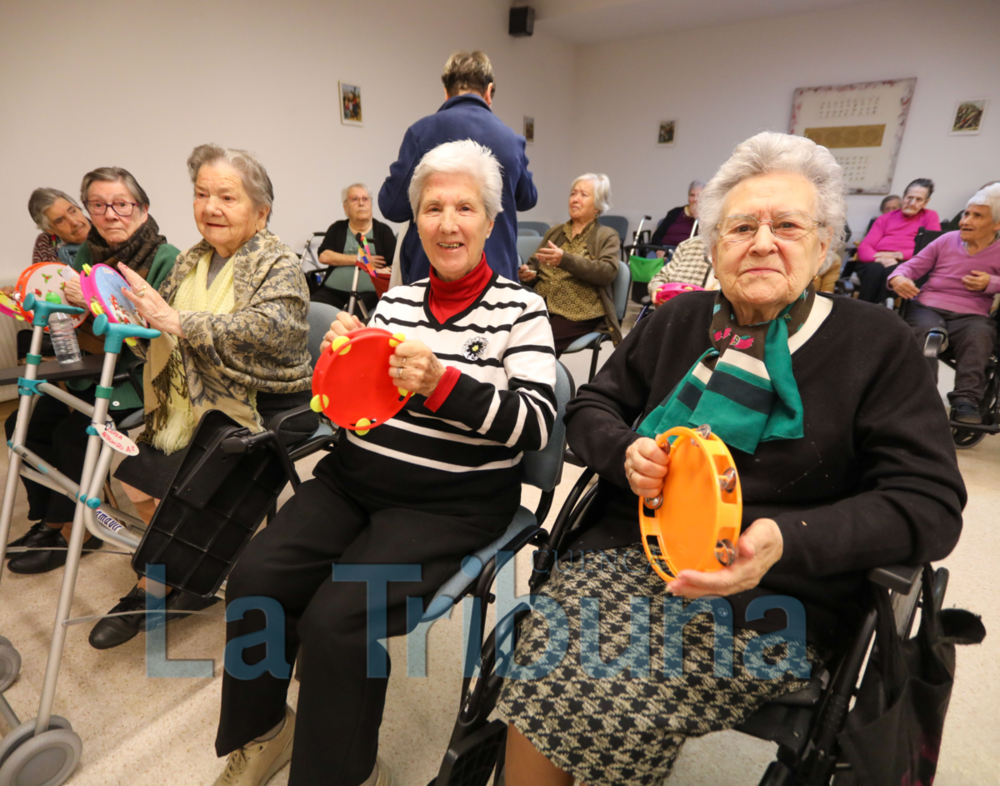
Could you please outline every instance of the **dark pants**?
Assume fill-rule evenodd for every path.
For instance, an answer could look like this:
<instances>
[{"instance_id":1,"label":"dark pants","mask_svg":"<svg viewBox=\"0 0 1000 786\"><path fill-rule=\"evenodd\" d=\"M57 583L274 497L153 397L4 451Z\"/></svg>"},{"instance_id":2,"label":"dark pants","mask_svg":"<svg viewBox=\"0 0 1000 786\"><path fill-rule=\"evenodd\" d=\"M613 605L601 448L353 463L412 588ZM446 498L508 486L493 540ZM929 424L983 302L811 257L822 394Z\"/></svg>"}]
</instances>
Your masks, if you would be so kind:
<instances>
[{"instance_id":1,"label":"dark pants","mask_svg":"<svg viewBox=\"0 0 1000 786\"><path fill-rule=\"evenodd\" d=\"M886 299L892 295L887 286L887 279L889 275L899 265L885 266L877 262L864 263L859 261L855 271L858 276L860 283L858 299L866 302L877 303L884 303Z\"/></svg>"},{"instance_id":2,"label":"dark pants","mask_svg":"<svg viewBox=\"0 0 1000 786\"><path fill-rule=\"evenodd\" d=\"M487 514L458 516L379 506L341 488L328 470L332 457L318 465L315 479L302 484L294 497L279 512L275 520L253 539L229 575L226 593L227 604L241 597L262 596L278 600L285 612L285 659L291 665L299 655L298 676L301 681L290 780L291 786L356 786L368 778L374 768L388 679L368 676L367 661L369 643L367 632L367 602L369 594L363 582L332 582L332 564L421 565L421 580L388 583L386 607L388 636L398 636L407 632L406 597L423 597L426 603L441 584L460 570L462 559L499 537L513 515ZM238 680L227 672L223 679L221 719L215 748L221 757L277 726L283 717L289 679L279 679L266 672L254 680ZM227 641L263 629L264 612L254 610L227 626ZM244 650L243 659L248 665L258 663L266 656L263 643Z\"/></svg>"},{"instance_id":3,"label":"dark pants","mask_svg":"<svg viewBox=\"0 0 1000 786\"><path fill-rule=\"evenodd\" d=\"M570 320L555 314L550 314L550 322L553 333L555 351L558 358L574 341L581 337L597 330L604 325L605 321L603 317L589 320L577 321Z\"/></svg>"},{"instance_id":4,"label":"dark pants","mask_svg":"<svg viewBox=\"0 0 1000 786\"><path fill-rule=\"evenodd\" d=\"M351 293L334 289L321 285L310 297L311 302L319 302L329 304L346 311ZM359 293L358 298L365 306L370 316L378 303L378 293L369 291ZM361 319L362 313L358 307L354 314Z\"/></svg>"},{"instance_id":5,"label":"dark pants","mask_svg":"<svg viewBox=\"0 0 1000 786\"><path fill-rule=\"evenodd\" d=\"M28 426L25 446L74 481L79 482L82 474L88 438L86 431L91 418L50 396L42 395L37 403ZM28 520L44 520L52 524L72 522L76 503L62 494L32 481L23 479L29 502ZM81 391L71 391L74 395L90 404L94 404L94 387ZM5 430L8 440L12 438L17 418L17 410L6 419ZM136 410L122 410L109 413L117 422Z\"/></svg>"},{"instance_id":6,"label":"dark pants","mask_svg":"<svg viewBox=\"0 0 1000 786\"><path fill-rule=\"evenodd\" d=\"M905 309L905 320L913 329L921 348L930 329L936 327L944 328L948 335L948 343L955 356L956 365L955 388L947 396L953 405L962 400L978 407L984 395L986 382L985 369L996 340L996 325L990 317L974 314L962 314L924 306L911 300ZM936 358L927 358L936 382L938 362Z\"/></svg>"}]
</instances>

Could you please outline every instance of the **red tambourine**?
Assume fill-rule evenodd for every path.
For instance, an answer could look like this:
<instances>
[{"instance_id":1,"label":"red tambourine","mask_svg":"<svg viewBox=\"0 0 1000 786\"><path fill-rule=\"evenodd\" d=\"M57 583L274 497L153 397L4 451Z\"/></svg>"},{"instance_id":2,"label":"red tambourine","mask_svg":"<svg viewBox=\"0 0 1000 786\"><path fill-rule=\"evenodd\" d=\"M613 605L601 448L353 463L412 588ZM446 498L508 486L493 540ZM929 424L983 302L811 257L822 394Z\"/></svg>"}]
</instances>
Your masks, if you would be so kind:
<instances>
[{"instance_id":1,"label":"red tambourine","mask_svg":"<svg viewBox=\"0 0 1000 786\"><path fill-rule=\"evenodd\" d=\"M393 354L397 345L405 340L403 334L392 334L383 329L367 327L355 330L336 339L317 361L312 382L312 410L326 414L335 424L364 436L370 429L386 422L400 411L413 393L396 387L389 374L389 359Z\"/></svg>"},{"instance_id":2,"label":"red tambourine","mask_svg":"<svg viewBox=\"0 0 1000 786\"><path fill-rule=\"evenodd\" d=\"M655 305L660 305L685 292L700 291L705 291L703 287L691 284L672 282L663 285L657 289L653 296L653 301Z\"/></svg>"},{"instance_id":3,"label":"red tambourine","mask_svg":"<svg viewBox=\"0 0 1000 786\"><path fill-rule=\"evenodd\" d=\"M685 569L707 572L717 571L735 562L742 517L742 496L738 475L731 455L724 442L705 425L695 429L676 427L657 436L656 443L672 456L661 497L639 499L639 520L644 549L656 573L669 582Z\"/></svg>"},{"instance_id":4,"label":"red tambourine","mask_svg":"<svg viewBox=\"0 0 1000 786\"><path fill-rule=\"evenodd\" d=\"M126 279L117 271L105 264L99 264L92 266L85 266L80 279L81 287L86 303L94 316L106 315L111 323L128 324L144 327L148 327L146 320L139 314L135 307L122 293L122 288L132 290Z\"/></svg>"},{"instance_id":5,"label":"red tambourine","mask_svg":"<svg viewBox=\"0 0 1000 786\"><path fill-rule=\"evenodd\" d=\"M21 306L27 294L32 293L39 300L69 305L65 295L65 285L76 274L72 267L60 262L44 262L29 266L22 273L17 282L15 289L21 314L29 323L34 315ZM78 315L71 315L74 328L78 328L87 318L86 312Z\"/></svg>"}]
</instances>

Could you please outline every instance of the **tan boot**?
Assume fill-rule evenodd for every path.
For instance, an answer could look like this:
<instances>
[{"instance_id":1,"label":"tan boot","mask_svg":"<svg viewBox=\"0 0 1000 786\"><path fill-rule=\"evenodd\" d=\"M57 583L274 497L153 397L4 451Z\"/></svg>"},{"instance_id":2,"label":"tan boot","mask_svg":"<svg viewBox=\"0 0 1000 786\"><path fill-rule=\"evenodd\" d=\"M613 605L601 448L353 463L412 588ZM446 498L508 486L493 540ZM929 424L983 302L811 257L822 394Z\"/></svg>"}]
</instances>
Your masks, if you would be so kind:
<instances>
[{"instance_id":1,"label":"tan boot","mask_svg":"<svg viewBox=\"0 0 1000 786\"><path fill-rule=\"evenodd\" d=\"M279 733L272 739L262 742L253 742L231 753L228 758L226 767L213 786L263 786L283 767L291 760L295 721L295 714L291 709L286 707L285 724Z\"/></svg>"}]
</instances>

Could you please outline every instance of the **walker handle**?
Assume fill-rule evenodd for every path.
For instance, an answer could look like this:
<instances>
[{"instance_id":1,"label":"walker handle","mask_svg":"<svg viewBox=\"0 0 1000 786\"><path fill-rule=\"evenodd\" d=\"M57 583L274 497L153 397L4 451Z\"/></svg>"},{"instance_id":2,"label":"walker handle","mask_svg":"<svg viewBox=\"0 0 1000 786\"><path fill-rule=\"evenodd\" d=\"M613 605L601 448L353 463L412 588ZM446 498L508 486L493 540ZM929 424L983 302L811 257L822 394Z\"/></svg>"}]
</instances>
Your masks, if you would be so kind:
<instances>
[{"instance_id":1,"label":"walker handle","mask_svg":"<svg viewBox=\"0 0 1000 786\"><path fill-rule=\"evenodd\" d=\"M120 354L123 341L128 338L154 339L162 335L159 330L123 323L111 323L103 313L94 320L93 331L96 335L106 335L105 342L105 352L109 353Z\"/></svg>"},{"instance_id":2,"label":"walker handle","mask_svg":"<svg viewBox=\"0 0 1000 786\"><path fill-rule=\"evenodd\" d=\"M29 293L25 298L22 305L25 311L33 312L32 326L47 326L51 313L62 313L76 315L85 313L84 309L47 301L36 297L34 293Z\"/></svg>"}]
</instances>

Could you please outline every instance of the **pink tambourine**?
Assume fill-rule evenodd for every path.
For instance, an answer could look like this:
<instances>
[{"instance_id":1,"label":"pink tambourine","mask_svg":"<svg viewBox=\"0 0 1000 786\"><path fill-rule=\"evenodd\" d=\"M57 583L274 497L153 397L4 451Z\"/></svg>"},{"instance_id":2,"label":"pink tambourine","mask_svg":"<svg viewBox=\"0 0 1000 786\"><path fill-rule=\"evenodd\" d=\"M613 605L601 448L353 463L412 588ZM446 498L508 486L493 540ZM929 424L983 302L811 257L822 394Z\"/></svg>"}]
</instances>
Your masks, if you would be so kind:
<instances>
[{"instance_id":1,"label":"pink tambourine","mask_svg":"<svg viewBox=\"0 0 1000 786\"><path fill-rule=\"evenodd\" d=\"M654 304L661 305L680 294L686 292L701 291L705 291L703 287L695 285L683 283L666 283L659 288L654 294L653 299Z\"/></svg>"},{"instance_id":2,"label":"pink tambourine","mask_svg":"<svg viewBox=\"0 0 1000 786\"><path fill-rule=\"evenodd\" d=\"M38 300L70 305L65 294L65 284L75 276L75 271L70 266L60 262L44 262L29 266L21 273L16 286L16 298L21 315L30 323L34 315L21 306L27 294L33 293ZM87 318L86 312L72 316L74 328L78 328Z\"/></svg>"},{"instance_id":3,"label":"pink tambourine","mask_svg":"<svg viewBox=\"0 0 1000 786\"><path fill-rule=\"evenodd\" d=\"M130 324L147 328L147 322L142 318L133 305L122 293L122 288L132 290L125 278L110 266L103 264L85 267L80 279L82 291L87 305L94 316L106 315L110 322Z\"/></svg>"}]
</instances>

